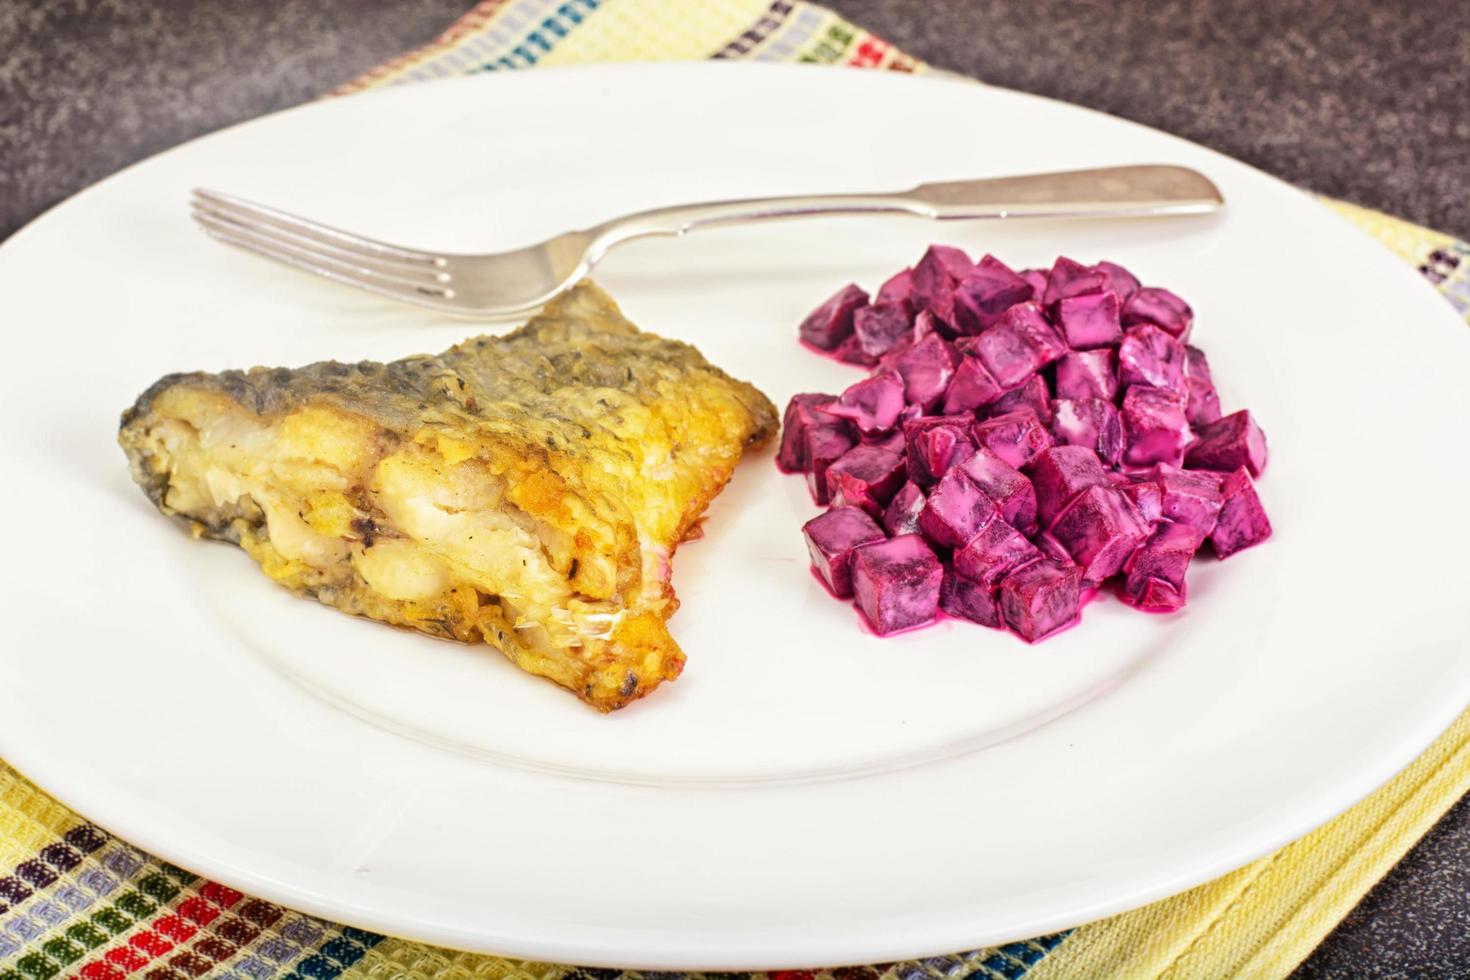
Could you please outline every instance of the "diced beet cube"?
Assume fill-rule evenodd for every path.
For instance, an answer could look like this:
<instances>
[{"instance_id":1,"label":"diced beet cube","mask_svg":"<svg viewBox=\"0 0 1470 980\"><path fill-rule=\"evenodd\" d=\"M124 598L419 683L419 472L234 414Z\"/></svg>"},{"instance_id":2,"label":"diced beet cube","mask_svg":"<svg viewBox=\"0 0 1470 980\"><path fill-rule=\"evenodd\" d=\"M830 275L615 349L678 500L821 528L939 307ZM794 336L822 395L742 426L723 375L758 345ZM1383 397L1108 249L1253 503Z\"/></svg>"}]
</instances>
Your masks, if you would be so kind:
<instances>
[{"instance_id":1,"label":"diced beet cube","mask_svg":"<svg viewBox=\"0 0 1470 980\"><path fill-rule=\"evenodd\" d=\"M1121 386L1143 385L1170 390L1183 394L1187 391L1185 380L1186 352L1183 345L1166 332L1152 324L1145 323L1129 328L1118 350L1119 380Z\"/></svg>"},{"instance_id":2,"label":"diced beet cube","mask_svg":"<svg viewBox=\"0 0 1470 980\"><path fill-rule=\"evenodd\" d=\"M903 378L896 372L883 372L854 383L841 394L836 402L823 405L820 410L831 416L852 421L861 433L870 435L888 431L897 424L900 413L905 406Z\"/></svg>"},{"instance_id":3,"label":"diced beet cube","mask_svg":"<svg viewBox=\"0 0 1470 980\"><path fill-rule=\"evenodd\" d=\"M1248 471L1243 467L1224 477L1221 486L1223 504L1210 539L1219 558L1224 559L1241 550L1266 540L1272 533L1271 525L1257 494Z\"/></svg>"},{"instance_id":4,"label":"diced beet cube","mask_svg":"<svg viewBox=\"0 0 1470 980\"><path fill-rule=\"evenodd\" d=\"M969 427L973 422L973 416L966 413L952 415L926 415L922 414L902 420L901 426L906 436L911 438L921 432L930 429L938 427L951 427L963 432L967 431Z\"/></svg>"},{"instance_id":5,"label":"diced beet cube","mask_svg":"<svg viewBox=\"0 0 1470 980\"><path fill-rule=\"evenodd\" d=\"M909 328L894 344L889 350L878 359L874 373L895 372L900 358L915 345L916 339L912 328Z\"/></svg>"},{"instance_id":6,"label":"diced beet cube","mask_svg":"<svg viewBox=\"0 0 1470 980\"><path fill-rule=\"evenodd\" d=\"M959 575L993 590L1012 570L1043 556L1041 552L1022 534L1004 520L996 519L989 522L961 548L954 552L954 566Z\"/></svg>"},{"instance_id":7,"label":"diced beet cube","mask_svg":"<svg viewBox=\"0 0 1470 980\"><path fill-rule=\"evenodd\" d=\"M1186 465L1192 468L1220 471L1230 471L1242 466L1248 469L1253 477L1259 477L1265 468L1267 460L1267 448L1264 434L1247 410L1241 410L1201 427L1196 433L1197 439L1189 449L1186 458Z\"/></svg>"},{"instance_id":8,"label":"diced beet cube","mask_svg":"<svg viewBox=\"0 0 1470 980\"><path fill-rule=\"evenodd\" d=\"M861 350L868 356L877 358L888 352L908 334L912 325L912 320L904 304L886 303L859 308L853 315L853 333Z\"/></svg>"},{"instance_id":9,"label":"diced beet cube","mask_svg":"<svg viewBox=\"0 0 1470 980\"><path fill-rule=\"evenodd\" d=\"M1127 269L1109 261L1104 260L1094 264L1093 269L1103 274L1108 280L1108 288L1115 292L1121 302L1125 303L1140 287L1139 280Z\"/></svg>"},{"instance_id":10,"label":"diced beet cube","mask_svg":"<svg viewBox=\"0 0 1470 980\"><path fill-rule=\"evenodd\" d=\"M1203 351L1192 346L1185 346L1186 356L1184 372L1187 397L1187 418L1191 426L1203 426L1220 418L1222 413L1219 398L1213 383L1208 361Z\"/></svg>"},{"instance_id":11,"label":"diced beet cube","mask_svg":"<svg viewBox=\"0 0 1470 980\"><path fill-rule=\"evenodd\" d=\"M938 334L941 339L945 339L936 328L937 319L932 312L926 309L914 315L912 325L908 336L911 346L932 335Z\"/></svg>"},{"instance_id":12,"label":"diced beet cube","mask_svg":"<svg viewBox=\"0 0 1470 980\"><path fill-rule=\"evenodd\" d=\"M1022 303L1005 310L996 324L963 346L965 351L973 351L1002 388L1012 388L1043 367L1067 353L1067 344L1035 303Z\"/></svg>"},{"instance_id":13,"label":"diced beet cube","mask_svg":"<svg viewBox=\"0 0 1470 980\"><path fill-rule=\"evenodd\" d=\"M988 416L1001 415L1023 409L1031 409L1044 425L1051 425L1053 414L1049 389L1044 379L1039 375L1033 375L1020 385L1008 391L983 407L983 413Z\"/></svg>"},{"instance_id":14,"label":"diced beet cube","mask_svg":"<svg viewBox=\"0 0 1470 980\"><path fill-rule=\"evenodd\" d=\"M1156 287L1139 288L1127 301L1122 311L1122 322L1125 327L1143 323L1155 324L1182 341L1188 334L1194 314L1187 303L1169 290Z\"/></svg>"},{"instance_id":15,"label":"diced beet cube","mask_svg":"<svg viewBox=\"0 0 1470 980\"><path fill-rule=\"evenodd\" d=\"M890 536L919 533L919 515L926 502L926 496L918 486L911 481L905 483L893 496L883 514L882 523L884 528Z\"/></svg>"},{"instance_id":16,"label":"diced beet cube","mask_svg":"<svg viewBox=\"0 0 1470 980\"><path fill-rule=\"evenodd\" d=\"M914 343L895 360L894 367L903 380L904 398L910 405L917 405L927 410L935 406L944 396L959 364L959 356L952 345L935 333L931 333Z\"/></svg>"},{"instance_id":17,"label":"diced beet cube","mask_svg":"<svg viewBox=\"0 0 1470 980\"><path fill-rule=\"evenodd\" d=\"M1106 473L1095 452L1083 446L1063 445L1040 450L1030 462L1027 472L1034 487L1037 505L1037 515L1042 526L1049 527L1065 506L1086 489L1108 485Z\"/></svg>"},{"instance_id":18,"label":"diced beet cube","mask_svg":"<svg viewBox=\"0 0 1470 980\"><path fill-rule=\"evenodd\" d=\"M958 548L966 544L988 522L996 518L997 508L983 490L958 468L953 468L943 476L929 493L924 507L919 516L920 529L928 540L941 547Z\"/></svg>"},{"instance_id":19,"label":"diced beet cube","mask_svg":"<svg viewBox=\"0 0 1470 980\"><path fill-rule=\"evenodd\" d=\"M902 455L874 447L856 446L829 466L826 475L829 502L833 507L852 506L860 507L876 518L881 516L888 502L904 481L905 461Z\"/></svg>"},{"instance_id":20,"label":"diced beet cube","mask_svg":"<svg viewBox=\"0 0 1470 980\"><path fill-rule=\"evenodd\" d=\"M1034 303L1023 303L1010 308L1003 313L997 325L1010 322L1035 353L1038 368L1055 361L1070 351L1066 340L1052 324L1040 307Z\"/></svg>"},{"instance_id":21,"label":"diced beet cube","mask_svg":"<svg viewBox=\"0 0 1470 980\"><path fill-rule=\"evenodd\" d=\"M905 422L903 429L907 444L907 459L909 478L921 487L931 486L953 466L969 458L974 453L974 445L969 431L970 418L966 416L931 416Z\"/></svg>"},{"instance_id":22,"label":"diced beet cube","mask_svg":"<svg viewBox=\"0 0 1470 980\"><path fill-rule=\"evenodd\" d=\"M879 358L866 352L857 337L854 333L841 342L833 352L833 356L840 361L851 364L870 367L878 363Z\"/></svg>"},{"instance_id":23,"label":"diced beet cube","mask_svg":"<svg viewBox=\"0 0 1470 980\"><path fill-rule=\"evenodd\" d=\"M1211 472L1181 470L1167 464L1158 464L1153 481L1161 490L1161 515L1170 521L1194 528L1202 540L1210 534L1216 523L1223 501L1220 491L1220 475Z\"/></svg>"},{"instance_id":24,"label":"diced beet cube","mask_svg":"<svg viewBox=\"0 0 1470 980\"><path fill-rule=\"evenodd\" d=\"M1047 283L1042 302L1049 308L1055 303L1069 297L1103 292L1108 287L1108 279L1104 274L1065 257L1058 257L1048 275Z\"/></svg>"},{"instance_id":25,"label":"diced beet cube","mask_svg":"<svg viewBox=\"0 0 1470 980\"><path fill-rule=\"evenodd\" d=\"M907 452L907 441L900 427L896 427L888 432L869 435L860 435L858 445L874 448L901 455Z\"/></svg>"},{"instance_id":26,"label":"diced beet cube","mask_svg":"<svg viewBox=\"0 0 1470 980\"><path fill-rule=\"evenodd\" d=\"M854 507L836 507L808 521L802 529L811 559L812 568L836 597L847 598L852 596L851 569L852 550L862 545L885 540L886 536L867 512Z\"/></svg>"},{"instance_id":27,"label":"diced beet cube","mask_svg":"<svg viewBox=\"0 0 1470 980\"><path fill-rule=\"evenodd\" d=\"M931 310L927 308L919 311L914 320L913 335L916 342L929 334L936 334L946 339L953 339L957 336L957 332L949 322L941 318Z\"/></svg>"},{"instance_id":28,"label":"diced beet cube","mask_svg":"<svg viewBox=\"0 0 1470 980\"><path fill-rule=\"evenodd\" d=\"M855 441L846 424L834 419L830 424L809 425L805 435L804 452L807 469L807 485L813 499L820 506L828 503L828 492L826 476L828 468L853 447Z\"/></svg>"},{"instance_id":29,"label":"diced beet cube","mask_svg":"<svg viewBox=\"0 0 1470 980\"><path fill-rule=\"evenodd\" d=\"M994 324L1006 309L1034 298L1032 286L1003 263L988 254L956 285L954 296L954 315L956 327L963 333L976 334Z\"/></svg>"},{"instance_id":30,"label":"diced beet cube","mask_svg":"<svg viewBox=\"0 0 1470 980\"><path fill-rule=\"evenodd\" d=\"M932 621L937 612L943 573L940 561L919 535L904 535L889 540L859 546L852 553L852 586L857 605L877 634L886 635Z\"/></svg>"},{"instance_id":31,"label":"diced beet cube","mask_svg":"<svg viewBox=\"0 0 1470 980\"><path fill-rule=\"evenodd\" d=\"M1023 306L1006 311L999 322L978 335L966 348L977 356L990 374L1003 389L1014 388L1043 365L1040 357L1030 341L1018 317L1012 315L1015 310L1027 308Z\"/></svg>"},{"instance_id":32,"label":"diced beet cube","mask_svg":"<svg viewBox=\"0 0 1470 980\"><path fill-rule=\"evenodd\" d=\"M994 589L972 581L958 574L951 568L945 567L941 588L940 607L951 616L994 628L1001 627L1002 620Z\"/></svg>"},{"instance_id":33,"label":"diced beet cube","mask_svg":"<svg viewBox=\"0 0 1470 980\"><path fill-rule=\"evenodd\" d=\"M1047 429L1031 410L1022 409L1017 411L994 417L975 423L971 430L975 445L985 447L1016 468L1023 468L1036 453L1052 445L1053 441Z\"/></svg>"},{"instance_id":34,"label":"diced beet cube","mask_svg":"<svg viewBox=\"0 0 1470 980\"><path fill-rule=\"evenodd\" d=\"M1125 567L1126 575L1121 593L1125 602L1149 611L1167 611L1181 608L1186 602L1186 574L1189 563L1204 539L1195 527L1164 521L1159 524L1152 535L1129 558Z\"/></svg>"},{"instance_id":35,"label":"diced beet cube","mask_svg":"<svg viewBox=\"0 0 1470 980\"><path fill-rule=\"evenodd\" d=\"M1067 564L1073 564L1071 557L1066 548L1048 530L1042 530L1033 536L1032 542L1043 557Z\"/></svg>"},{"instance_id":36,"label":"diced beet cube","mask_svg":"<svg viewBox=\"0 0 1470 980\"><path fill-rule=\"evenodd\" d=\"M1099 398L1110 402L1115 401L1119 388L1117 370L1116 353L1112 348L1070 352L1056 362L1056 398L1073 399Z\"/></svg>"},{"instance_id":37,"label":"diced beet cube","mask_svg":"<svg viewBox=\"0 0 1470 980\"><path fill-rule=\"evenodd\" d=\"M1034 301L1042 301L1047 287L1048 279L1048 271L1043 269L1018 270L1017 275L1031 285L1033 290L1032 296Z\"/></svg>"},{"instance_id":38,"label":"diced beet cube","mask_svg":"<svg viewBox=\"0 0 1470 980\"><path fill-rule=\"evenodd\" d=\"M1136 592L1143 579L1152 578L1168 583L1178 595L1182 604L1186 594L1185 579L1189 564L1205 540L1194 527L1165 521L1160 523L1151 536L1129 560L1127 567L1128 580L1125 586L1126 592Z\"/></svg>"},{"instance_id":39,"label":"diced beet cube","mask_svg":"<svg viewBox=\"0 0 1470 980\"><path fill-rule=\"evenodd\" d=\"M802 472L806 468L805 439L807 429L813 424L830 424L831 420L823 413L816 413L816 409L836 401L835 396L817 393L801 393L793 396L784 412L781 441L777 456L777 465L783 472L792 473Z\"/></svg>"},{"instance_id":40,"label":"diced beet cube","mask_svg":"<svg viewBox=\"0 0 1470 980\"><path fill-rule=\"evenodd\" d=\"M1050 424L1052 432L1058 444L1085 447L1094 451L1104 464L1116 466L1121 458L1124 442L1121 417L1112 403L1098 398L1083 399L1058 399L1052 402L1053 416Z\"/></svg>"},{"instance_id":41,"label":"diced beet cube","mask_svg":"<svg viewBox=\"0 0 1470 980\"><path fill-rule=\"evenodd\" d=\"M929 308L948 323L954 323L953 291L956 285L974 265L962 250L949 246L931 245L913 269L912 281L915 304L920 308Z\"/></svg>"},{"instance_id":42,"label":"diced beet cube","mask_svg":"<svg viewBox=\"0 0 1470 980\"><path fill-rule=\"evenodd\" d=\"M912 313L916 312L914 299L913 272L907 268L893 275L881 285L873 300L875 304L890 303L901 304Z\"/></svg>"},{"instance_id":43,"label":"diced beet cube","mask_svg":"<svg viewBox=\"0 0 1470 980\"><path fill-rule=\"evenodd\" d=\"M955 373L946 392L943 407L945 414L950 415L971 411L1000 397L1004 390L983 364L977 356L966 355L961 358Z\"/></svg>"},{"instance_id":44,"label":"diced beet cube","mask_svg":"<svg viewBox=\"0 0 1470 980\"><path fill-rule=\"evenodd\" d=\"M1119 571L1127 559L1149 535L1150 527L1129 499L1115 487L1100 484L1084 491L1062 510L1051 527L1051 531L1081 568L1083 581L1090 585L1098 584Z\"/></svg>"},{"instance_id":45,"label":"diced beet cube","mask_svg":"<svg viewBox=\"0 0 1470 980\"><path fill-rule=\"evenodd\" d=\"M1165 463L1180 465L1192 436L1185 414L1186 399L1182 394L1158 388L1134 385L1125 392L1121 410L1126 444L1124 462L1135 465Z\"/></svg>"},{"instance_id":46,"label":"diced beet cube","mask_svg":"<svg viewBox=\"0 0 1470 980\"><path fill-rule=\"evenodd\" d=\"M924 307L932 312L938 320L952 325L955 317L954 308L954 293L952 288L943 288L935 293L928 301L928 305ZM950 332L954 335L959 335L958 328L952 328Z\"/></svg>"},{"instance_id":47,"label":"diced beet cube","mask_svg":"<svg viewBox=\"0 0 1470 980\"><path fill-rule=\"evenodd\" d=\"M1017 469L988 449L981 449L957 468L971 479L991 499L1005 522L1027 534L1033 533L1037 528L1037 505L1035 491L1030 480Z\"/></svg>"},{"instance_id":48,"label":"diced beet cube","mask_svg":"<svg viewBox=\"0 0 1470 980\"><path fill-rule=\"evenodd\" d=\"M1151 612L1168 612L1177 610L1185 605L1185 595L1170 584L1160 579L1148 578L1138 585L1136 594L1130 595L1126 582L1121 596L1124 601L1140 609Z\"/></svg>"},{"instance_id":49,"label":"diced beet cube","mask_svg":"<svg viewBox=\"0 0 1470 980\"><path fill-rule=\"evenodd\" d=\"M854 284L848 284L810 313L802 322L799 329L801 339L823 350L834 350L852 334L854 312L868 305L868 294Z\"/></svg>"},{"instance_id":50,"label":"diced beet cube","mask_svg":"<svg viewBox=\"0 0 1470 980\"><path fill-rule=\"evenodd\" d=\"M1008 305L1040 298L1040 290L1036 289L1034 283L991 254L985 254L959 282L983 286L986 294L991 296L1010 295L1017 297ZM1027 290L1021 290L1017 285L1018 281L1025 284ZM1006 306L1000 305L993 312L1001 312Z\"/></svg>"},{"instance_id":51,"label":"diced beet cube","mask_svg":"<svg viewBox=\"0 0 1470 980\"><path fill-rule=\"evenodd\" d=\"M999 597L1004 619L1010 628L1029 642L1035 642L1075 621L1080 613L1081 571L1077 566L1043 558L1032 562L1012 572L1001 583Z\"/></svg>"},{"instance_id":52,"label":"diced beet cube","mask_svg":"<svg viewBox=\"0 0 1470 980\"><path fill-rule=\"evenodd\" d=\"M1123 494L1128 497L1146 521L1152 524L1161 520L1163 516L1163 494L1161 486L1153 481L1133 482L1122 474L1117 474L1124 482L1120 485L1115 483Z\"/></svg>"},{"instance_id":53,"label":"diced beet cube","mask_svg":"<svg viewBox=\"0 0 1470 980\"><path fill-rule=\"evenodd\" d=\"M1070 297L1060 300L1057 306L1057 321L1069 345L1074 349L1096 348L1118 344L1122 339L1120 316L1121 306L1117 294L1108 290L1103 292Z\"/></svg>"},{"instance_id":54,"label":"diced beet cube","mask_svg":"<svg viewBox=\"0 0 1470 980\"><path fill-rule=\"evenodd\" d=\"M928 247L918 263L914 266L914 279L916 287L926 288L933 282L947 281L951 286L958 283L973 269L975 265L964 250L953 246L935 244Z\"/></svg>"}]
</instances>

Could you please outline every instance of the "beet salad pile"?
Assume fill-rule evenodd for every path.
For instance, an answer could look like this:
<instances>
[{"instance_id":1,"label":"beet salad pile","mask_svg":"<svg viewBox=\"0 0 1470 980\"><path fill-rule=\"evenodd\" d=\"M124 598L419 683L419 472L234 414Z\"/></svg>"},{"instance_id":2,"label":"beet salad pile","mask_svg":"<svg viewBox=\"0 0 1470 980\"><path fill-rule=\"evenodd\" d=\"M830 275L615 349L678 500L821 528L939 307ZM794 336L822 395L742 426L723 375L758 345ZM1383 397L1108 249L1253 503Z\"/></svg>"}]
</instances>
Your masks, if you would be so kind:
<instances>
[{"instance_id":1,"label":"beet salad pile","mask_svg":"<svg viewBox=\"0 0 1470 980\"><path fill-rule=\"evenodd\" d=\"M805 473L812 497L827 510L803 526L814 570L835 597L853 599L874 630L885 635L933 621L939 613L1013 631L1033 642L1077 620L1084 591L1115 581L1119 597L1142 610L1165 612L1184 606L1188 563L1207 541L1219 559L1267 539L1272 530L1253 486L1266 464L1265 437L1247 410L1223 416L1204 353L1188 343L1193 315L1189 305L1167 289L1142 286L1128 270L1107 261L1086 267L1063 256L1048 270L1014 271L988 254L977 263L956 247L932 246L915 266L888 279L874 297L850 284L813 311L799 327L803 343L873 371L838 395L798 394L787 406L778 463L784 471Z\"/></svg>"}]
</instances>

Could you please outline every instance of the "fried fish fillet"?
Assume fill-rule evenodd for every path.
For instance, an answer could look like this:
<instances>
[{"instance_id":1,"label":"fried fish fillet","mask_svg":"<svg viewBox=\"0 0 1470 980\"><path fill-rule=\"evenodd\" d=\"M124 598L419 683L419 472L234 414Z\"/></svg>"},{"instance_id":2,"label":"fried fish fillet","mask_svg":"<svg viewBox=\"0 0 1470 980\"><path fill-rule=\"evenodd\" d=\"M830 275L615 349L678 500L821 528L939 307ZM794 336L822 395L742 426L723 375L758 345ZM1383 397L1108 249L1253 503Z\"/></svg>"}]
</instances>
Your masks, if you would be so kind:
<instances>
[{"instance_id":1,"label":"fried fish fillet","mask_svg":"<svg viewBox=\"0 0 1470 980\"><path fill-rule=\"evenodd\" d=\"M337 609L461 642L489 642L525 671L549 678L604 712L619 708L679 674L685 658L664 624L678 605L670 585L670 556L727 481L744 450L768 440L776 428L775 410L764 394L711 366L693 347L637 330L598 287L585 281L506 337L476 337L437 356L416 356L389 363L319 363L300 368L167 375L123 414L120 437L135 479L162 512L188 519L198 534L237 543L280 584Z\"/></svg>"}]
</instances>

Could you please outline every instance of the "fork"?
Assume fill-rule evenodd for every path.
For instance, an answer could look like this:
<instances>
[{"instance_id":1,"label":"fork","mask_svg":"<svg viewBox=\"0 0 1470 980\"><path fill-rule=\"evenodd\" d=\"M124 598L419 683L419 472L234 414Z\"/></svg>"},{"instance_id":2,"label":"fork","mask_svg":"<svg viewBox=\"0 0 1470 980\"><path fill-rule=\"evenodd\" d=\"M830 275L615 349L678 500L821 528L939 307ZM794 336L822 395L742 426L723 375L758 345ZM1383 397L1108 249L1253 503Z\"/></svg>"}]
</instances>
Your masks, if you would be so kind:
<instances>
[{"instance_id":1,"label":"fork","mask_svg":"<svg viewBox=\"0 0 1470 980\"><path fill-rule=\"evenodd\" d=\"M212 237L285 264L400 301L456 315L489 318L512 316L541 306L584 276L615 244L647 236L681 236L695 230L753 221L811 216L900 213L940 220L1035 217L1112 217L1202 213L1222 208L1225 200L1210 179L1192 169L1170 165L1139 165L925 184L901 192L752 198L672 206L633 213L515 250L486 254L428 252L379 241L218 192L196 188L191 199L192 218Z\"/></svg>"}]
</instances>

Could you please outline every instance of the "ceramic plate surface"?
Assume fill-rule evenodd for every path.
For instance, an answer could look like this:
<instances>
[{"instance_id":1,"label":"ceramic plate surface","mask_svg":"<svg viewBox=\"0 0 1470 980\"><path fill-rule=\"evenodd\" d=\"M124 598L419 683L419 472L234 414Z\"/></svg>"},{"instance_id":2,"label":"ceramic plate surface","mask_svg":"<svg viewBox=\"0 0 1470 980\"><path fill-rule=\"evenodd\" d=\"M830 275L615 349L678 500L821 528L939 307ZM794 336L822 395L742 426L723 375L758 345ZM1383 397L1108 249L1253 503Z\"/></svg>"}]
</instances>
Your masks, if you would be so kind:
<instances>
[{"instance_id":1,"label":"ceramic plate surface","mask_svg":"<svg viewBox=\"0 0 1470 980\"><path fill-rule=\"evenodd\" d=\"M1466 421L1470 333L1405 264L1297 190L1182 140L1070 106L956 81L794 67L693 65L607 67L482 76L324 102L232 128L132 167L57 208L0 248L0 319L6 330L3 622L0 652L0 756L106 828L181 865L278 902L392 934L549 961L670 968L762 968L892 960L1045 933L1159 898L1236 867L1329 819L1402 767L1470 701ZM443 249L496 250L638 208L725 196L902 188L915 182L1135 162L1179 162L1208 172L1230 201L1220 216L1148 221L938 224L903 218L778 223L633 244L613 253L596 276L641 327L696 343L712 361L784 402L797 390L838 390L858 375L797 347L794 327L807 310L850 279L871 288L937 240L996 255L1017 267L1109 257L1190 300L1227 410L1251 407L1267 430L1273 455L1260 489L1278 532L1268 545L1193 569L1186 612L1150 617L1100 598L1078 628L1034 648L1001 633L953 623L880 642L810 578L798 527L815 512L799 479L779 476L769 451L748 459L676 562L674 634L690 657L681 680L606 718L495 655L354 620L276 588L235 548L193 541L133 488L114 438L119 410L166 371L393 357L441 349L482 328L389 304L210 243L186 218L189 188L211 186L391 240Z\"/></svg>"}]
</instances>

